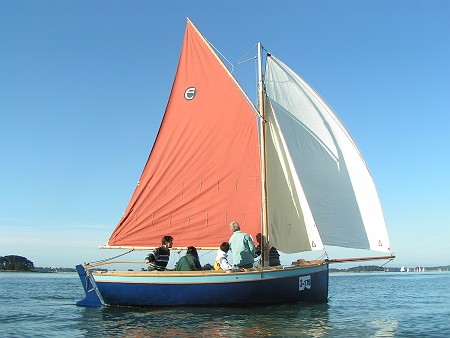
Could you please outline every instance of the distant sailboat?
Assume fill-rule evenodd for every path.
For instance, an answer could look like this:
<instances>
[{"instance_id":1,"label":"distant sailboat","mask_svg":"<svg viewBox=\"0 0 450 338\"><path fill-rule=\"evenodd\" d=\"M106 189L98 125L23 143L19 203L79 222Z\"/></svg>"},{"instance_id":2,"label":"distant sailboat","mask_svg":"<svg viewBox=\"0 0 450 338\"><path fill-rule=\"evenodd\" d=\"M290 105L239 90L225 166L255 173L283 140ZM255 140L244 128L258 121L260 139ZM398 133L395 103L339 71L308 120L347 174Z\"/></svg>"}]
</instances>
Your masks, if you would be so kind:
<instances>
[{"instance_id":1,"label":"distant sailboat","mask_svg":"<svg viewBox=\"0 0 450 338\"><path fill-rule=\"evenodd\" d=\"M147 250L158 246L163 235L171 235L180 249L192 245L200 249L215 249L231 236L228 225L231 221L239 222L243 230L251 235L262 234L263 252L273 246L284 253L324 250L325 245L372 250L390 253L390 245L381 207L373 181L357 146L333 111L309 85L273 55L267 54L258 43L259 104L257 109L214 51L188 19L180 60L167 107L155 142L138 184L122 218L108 241L108 248ZM176 271L117 271L95 272L99 265L78 265L77 269L86 293L86 298L77 304L86 306L119 305L154 306L193 305L240 305L273 304L303 301L327 302L329 266L330 259L313 261L299 260L296 264L282 267L269 267L267 261L260 267L243 272L205 271L180 272Z\"/></svg>"}]
</instances>

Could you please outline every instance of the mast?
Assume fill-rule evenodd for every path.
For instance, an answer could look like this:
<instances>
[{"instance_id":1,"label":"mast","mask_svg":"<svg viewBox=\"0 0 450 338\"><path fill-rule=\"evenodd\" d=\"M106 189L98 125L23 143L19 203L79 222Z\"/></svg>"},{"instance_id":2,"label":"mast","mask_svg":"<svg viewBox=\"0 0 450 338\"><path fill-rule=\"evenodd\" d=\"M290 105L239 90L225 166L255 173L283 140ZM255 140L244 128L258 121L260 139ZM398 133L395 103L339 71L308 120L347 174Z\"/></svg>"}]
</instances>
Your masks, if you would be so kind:
<instances>
[{"instance_id":1,"label":"mast","mask_svg":"<svg viewBox=\"0 0 450 338\"><path fill-rule=\"evenodd\" d=\"M260 151L261 165L261 193L262 215L261 244L261 254L264 260L263 265L264 267L269 266L269 259L268 230L267 201L266 171L266 149L265 140L266 128L264 100L264 89L262 53L262 47L261 43L257 43L258 55L258 107L260 114L260 141L261 147Z\"/></svg>"}]
</instances>

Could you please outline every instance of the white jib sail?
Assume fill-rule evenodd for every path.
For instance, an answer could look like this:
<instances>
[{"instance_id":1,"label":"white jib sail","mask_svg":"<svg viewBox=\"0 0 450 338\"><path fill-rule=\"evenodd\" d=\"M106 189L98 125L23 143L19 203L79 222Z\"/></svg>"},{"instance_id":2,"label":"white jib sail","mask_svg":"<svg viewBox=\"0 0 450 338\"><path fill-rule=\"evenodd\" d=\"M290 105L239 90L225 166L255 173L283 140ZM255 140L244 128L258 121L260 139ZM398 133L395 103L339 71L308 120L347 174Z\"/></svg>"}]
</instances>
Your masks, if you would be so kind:
<instances>
[{"instance_id":1,"label":"white jib sail","mask_svg":"<svg viewBox=\"0 0 450 338\"><path fill-rule=\"evenodd\" d=\"M355 143L333 111L309 85L279 60L272 56L267 59L267 68L265 78L268 100L267 119L269 126L266 137L268 200L268 215L271 228L269 234L270 244L287 253L319 249L326 245L390 252L390 245L381 206L374 183L366 165Z\"/></svg>"}]
</instances>

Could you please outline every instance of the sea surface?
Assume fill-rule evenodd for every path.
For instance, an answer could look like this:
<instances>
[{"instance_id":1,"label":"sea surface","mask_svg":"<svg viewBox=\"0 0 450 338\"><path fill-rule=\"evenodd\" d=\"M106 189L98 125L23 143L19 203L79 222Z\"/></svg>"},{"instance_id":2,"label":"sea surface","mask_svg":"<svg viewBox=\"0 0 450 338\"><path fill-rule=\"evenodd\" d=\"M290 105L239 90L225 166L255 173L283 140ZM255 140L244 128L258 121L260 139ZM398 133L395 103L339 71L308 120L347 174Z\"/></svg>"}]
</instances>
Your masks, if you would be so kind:
<instances>
[{"instance_id":1,"label":"sea surface","mask_svg":"<svg viewBox=\"0 0 450 338\"><path fill-rule=\"evenodd\" d=\"M244 308L143 308L121 307L87 308L76 306L76 302L85 296L78 276L73 273L16 273L2 272L0 276L0 337L450 337L450 272L394 273L340 273L330 274L329 300L327 304L302 304Z\"/></svg>"}]
</instances>

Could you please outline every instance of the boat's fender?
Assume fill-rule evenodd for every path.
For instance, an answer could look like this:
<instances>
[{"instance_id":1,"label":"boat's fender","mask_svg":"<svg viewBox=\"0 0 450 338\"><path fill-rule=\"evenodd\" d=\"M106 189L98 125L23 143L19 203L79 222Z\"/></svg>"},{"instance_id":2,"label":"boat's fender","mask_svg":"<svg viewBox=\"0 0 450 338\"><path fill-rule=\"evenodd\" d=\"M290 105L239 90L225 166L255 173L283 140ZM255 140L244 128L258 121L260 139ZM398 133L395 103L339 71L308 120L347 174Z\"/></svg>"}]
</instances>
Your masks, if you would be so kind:
<instances>
[{"instance_id":1,"label":"boat's fender","mask_svg":"<svg viewBox=\"0 0 450 338\"><path fill-rule=\"evenodd\" d=\"M77 302L77 305L81 306L90 307L102 307L102 302L99 297L97 293L98 291L96 287L95 283L87 273L85 269L82 265L77 265L76 268L86 295L85 299Z\"/></svg>"}]
</instances>

